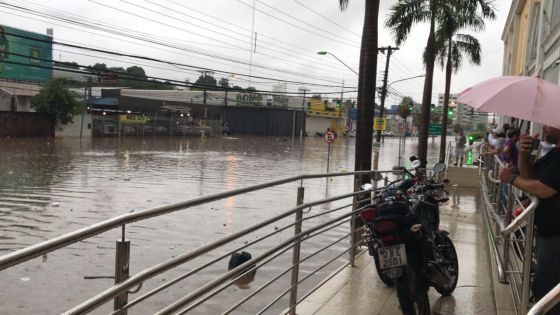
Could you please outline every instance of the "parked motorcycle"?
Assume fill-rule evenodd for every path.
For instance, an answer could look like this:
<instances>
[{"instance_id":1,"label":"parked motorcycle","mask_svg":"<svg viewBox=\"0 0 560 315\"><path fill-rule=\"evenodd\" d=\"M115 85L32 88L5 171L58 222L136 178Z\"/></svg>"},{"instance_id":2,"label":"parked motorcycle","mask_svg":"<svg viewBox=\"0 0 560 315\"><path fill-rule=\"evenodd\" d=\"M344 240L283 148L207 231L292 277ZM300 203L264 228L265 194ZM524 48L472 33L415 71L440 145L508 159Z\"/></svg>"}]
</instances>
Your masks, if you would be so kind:
<instances>
[{"instance_id":1,"label":"parked motorcycle","mask_svg":"<svg viewBox=\"0 0 560 315\"><path fill-rule=\"evenodd\" d=\"M403 314L419 315L430 314L430 306L428 296L429 287L433 286L439 293L446 296L452 294L457 284L459 269L457 255L453 244L446 231L439 229L439 204L448 200L439 196L447 193L444 189L444 184L436 182L434 178L445 170L445 165L440 163L434 165L434 176L429 179L418 171L419 161L413 161L413 169L416 174L403 168L394 169L404 172L409 178L396 180L375 194L373 203L363 208L360 214L365 224L364 240L368 245L369 252L374 258L378 273L382 281L388 285L395 285ZM368 189L367 185L363 188Z\"/></svg>"}]
</instances>

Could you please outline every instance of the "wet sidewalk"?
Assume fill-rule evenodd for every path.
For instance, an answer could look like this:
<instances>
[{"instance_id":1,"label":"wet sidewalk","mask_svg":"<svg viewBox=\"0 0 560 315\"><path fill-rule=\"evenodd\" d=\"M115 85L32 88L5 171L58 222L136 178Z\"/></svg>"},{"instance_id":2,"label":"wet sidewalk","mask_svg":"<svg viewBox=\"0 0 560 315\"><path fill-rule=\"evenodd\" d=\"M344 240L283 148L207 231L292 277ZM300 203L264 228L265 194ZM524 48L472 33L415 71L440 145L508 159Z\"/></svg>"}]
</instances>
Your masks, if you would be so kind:
<instances>
[{"instance_id":1,"label":"wet sidewalk","mask_svg":"<svg viewBox=\"0 0 560 315\"><path fill-rule=\"evenodd\" d=\"M429 292L432 314L509 314L496 307L493 278L483 217L480 192L478 188L452 187L450 191L452 199L441 207L441 228L449 231L460 259L458 285L452 296L444 297L431 288ZM386 315L401 314L395 289L384 285L378 277L373 260L366 252L357 259L355 268L349 267L336 276L323 287L307 298L297 309L298 315L311 314L381 314Z\"/></svg>"}]
</instances>

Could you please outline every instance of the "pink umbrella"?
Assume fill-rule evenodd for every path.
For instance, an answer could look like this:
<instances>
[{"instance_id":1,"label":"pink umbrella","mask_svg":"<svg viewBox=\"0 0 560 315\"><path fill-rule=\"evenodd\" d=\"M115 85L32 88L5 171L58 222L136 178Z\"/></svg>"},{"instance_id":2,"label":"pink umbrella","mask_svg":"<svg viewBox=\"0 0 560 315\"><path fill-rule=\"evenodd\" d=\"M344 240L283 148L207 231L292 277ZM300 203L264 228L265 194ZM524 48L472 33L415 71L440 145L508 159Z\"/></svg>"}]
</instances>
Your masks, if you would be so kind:
<instances>
[{"instance_id":1,"label":"pink umbrella","mask_svg":"<svg viewBox=\"0 0 560 315\"><path fill-rule=\"evenodd\" d=\"M556 128L560 128L560 88L554 84L536 77L516 76L503 76L484 81L461 92L457 102L471 106L477 111L495 113L543 124L551 126Z\"/></svg>"}]
</instances>

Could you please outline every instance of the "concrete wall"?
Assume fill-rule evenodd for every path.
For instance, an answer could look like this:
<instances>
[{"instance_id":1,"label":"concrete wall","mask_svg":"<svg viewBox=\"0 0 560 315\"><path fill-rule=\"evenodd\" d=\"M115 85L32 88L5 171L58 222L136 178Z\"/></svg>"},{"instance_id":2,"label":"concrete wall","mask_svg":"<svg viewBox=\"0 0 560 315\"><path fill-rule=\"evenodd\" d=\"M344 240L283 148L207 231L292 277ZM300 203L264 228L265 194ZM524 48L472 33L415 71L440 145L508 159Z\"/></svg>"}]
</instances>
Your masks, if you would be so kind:
<instances>
[{"instance_id":1,"label":"concrete wall","mask_svg":"<svg viewBox=\"0 0 560 315\"><path fill-rule=\"evenodd\" d=\"M294 113L295 115L295 136L299 136L305 128L304 112L290 109L282 109L262 107L242 107L237 106L233 107L227 107L226 120L233 133L275 136L282 136L291 137L294 130Z\"/></svg>"},{"instance_id":2,"label":"concrete wall","mask_svg":"<svg viewBox=\"0 0 560 315\"><path fill-rule=\"evenodd\" d=\"M0 111L0 137L4 137L8 136L13 137L54 137L54 126L48 117L40 114L27 112L12 112Z\"/></svg>"},{"instance_id":3,"label":"concrete wall","mask_svg":"<svg viewBox=\"0 0 560 315\"><path fill-rule=\"evenodd\" d=\"M342 135L344 131L345 125L345 119L343 118L334 117L312 116L307 116L306 130L308 135L311 136L315 135L317 133L324 133L329 127L335 131L340 135Z\"/></svg>"},{"instance_id":4,"label":"concrete wall","mask_svg":"<svg viewBox=\"0 0 560 315\"><path fill-rule=\"evenodd\" d=\"M83 118L83 126L82 123L82 116L81 114L74 116L73 121L74 122L57 128L56 127L55 134L56 137L80 137L80 129L82 129L82 137L92 137L93 123L93 119L91 114L86 113Z\"/></svg>"}]
</instances>

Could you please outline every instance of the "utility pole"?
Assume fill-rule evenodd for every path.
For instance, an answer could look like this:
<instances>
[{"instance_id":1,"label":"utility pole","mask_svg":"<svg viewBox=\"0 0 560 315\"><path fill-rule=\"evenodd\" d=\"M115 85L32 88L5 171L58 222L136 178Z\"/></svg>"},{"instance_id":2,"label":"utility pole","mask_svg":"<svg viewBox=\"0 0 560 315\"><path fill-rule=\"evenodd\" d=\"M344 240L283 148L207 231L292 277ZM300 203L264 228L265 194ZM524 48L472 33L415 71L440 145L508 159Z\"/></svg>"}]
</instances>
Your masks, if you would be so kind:
<instances>
[{"instance_id":1,"label":"utility pole","mask_svg":"<svg viewBox=\"0 0 560 315\"><path fill-rule=\"evenodd\" d=\"M381 90L381 96L380 94L381 101L379 113L379 119L384 119L384 110L385 100L387 93L387 84L389 68L390 60L393 51L399 50L399 47L393 47L389 46L387 47L381 47L377 49L383 53L387 51L386 63L383 82L383 86ZM376 139L376 144L374 148L374 158L373 169L378 170L381 136L381 130L377 130Z\"/></svg>"},{"instance_id":2,"label":"utility pole","mask_svg":"<svg viewBox=\"0 0 560 315\"><path fill-rule=\"evenodd\" d=\"M300 141L302 140L304 131L305 130L306 116L306 93L308 89L304 87L302 90L303 90L302 112L302 121L300 131Z\"/></svg>"}]
</instances>

